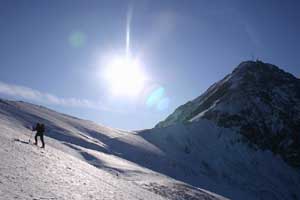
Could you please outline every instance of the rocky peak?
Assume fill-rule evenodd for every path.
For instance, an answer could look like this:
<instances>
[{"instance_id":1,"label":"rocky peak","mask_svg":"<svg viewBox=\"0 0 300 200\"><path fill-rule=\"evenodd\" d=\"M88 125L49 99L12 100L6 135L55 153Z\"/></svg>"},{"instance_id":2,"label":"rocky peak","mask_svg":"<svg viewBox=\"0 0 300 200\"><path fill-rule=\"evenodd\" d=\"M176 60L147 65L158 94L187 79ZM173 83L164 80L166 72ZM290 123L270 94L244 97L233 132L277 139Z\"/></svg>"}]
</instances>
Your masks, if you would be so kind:
<instances>
[{"instance_id":1,"label":"rocky peak","mask_svg":"<svg viewBox=\"0 0 300 200\"><path fill-rule=\"evenodd\" d=\"M214 84L205 92L197 98L179 107L165 120L159 123L156 127L162 127L169 126L175 123L186 123L195 122L201 119L207 119L213 121L220 126L233 129L238 133L243 135L249 143L257 146L262 149L267 149L272 151L273 153L278 154L289 164L293 166L300 167L300 80L274 65L261 62L262 61L247 61L242 63L235 68L232 73L228 75L220 81Z\"/></svg>"}]
</instances>

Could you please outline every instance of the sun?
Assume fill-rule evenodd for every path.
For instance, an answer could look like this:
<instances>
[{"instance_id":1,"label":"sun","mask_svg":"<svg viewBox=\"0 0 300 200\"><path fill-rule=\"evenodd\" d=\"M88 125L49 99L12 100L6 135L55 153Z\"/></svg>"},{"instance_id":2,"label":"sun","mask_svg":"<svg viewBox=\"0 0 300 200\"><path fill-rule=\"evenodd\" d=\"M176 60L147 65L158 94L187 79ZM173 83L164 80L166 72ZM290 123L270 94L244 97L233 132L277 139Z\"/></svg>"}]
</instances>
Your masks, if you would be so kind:
<instances>
[{"instance_id":1,"label":"sun","mask_svg":"<svg viewBox=\"0 0 300 200\"><path fill-rule=\"evenodd\" d=\"M113 95L122 96L135 97L141 93L145 85L147 78L142 68L142 64L138 59L134 59L127 56L115 56L109 60L107 65L104 71L104 77L108 84L110 90Z\"/></svg>"}]
</instances>

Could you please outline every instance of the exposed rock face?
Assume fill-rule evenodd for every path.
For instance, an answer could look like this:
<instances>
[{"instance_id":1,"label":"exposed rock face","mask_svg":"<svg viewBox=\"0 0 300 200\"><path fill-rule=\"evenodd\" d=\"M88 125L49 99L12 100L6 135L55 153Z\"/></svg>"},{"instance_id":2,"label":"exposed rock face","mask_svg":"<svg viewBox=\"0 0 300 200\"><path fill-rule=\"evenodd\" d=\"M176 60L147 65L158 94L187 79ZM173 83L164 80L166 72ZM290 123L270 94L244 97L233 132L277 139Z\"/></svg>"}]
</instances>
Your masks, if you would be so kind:
<instances>
[{"instance_id":1,"label":"exposed rock face","mask_svg":"<svg viewBox=\"0 0 300 200\"><path fill-rule=\"evenodd\" d=\"M165 120L159 123L156 127L165 127L177 123L187 123L195 121L199 119L208 119L213 121L222 127L232 128L247 138L250 144L254 144L263 149L269 149L275 154L279 154L286 162L292 166L300 168L300 80L288 73L271 64L264 63L260 61L248 61L242 63L230 74L220 81L211 86L207 91L197 98L179 107Z\"/></svg>"}]
</instances>

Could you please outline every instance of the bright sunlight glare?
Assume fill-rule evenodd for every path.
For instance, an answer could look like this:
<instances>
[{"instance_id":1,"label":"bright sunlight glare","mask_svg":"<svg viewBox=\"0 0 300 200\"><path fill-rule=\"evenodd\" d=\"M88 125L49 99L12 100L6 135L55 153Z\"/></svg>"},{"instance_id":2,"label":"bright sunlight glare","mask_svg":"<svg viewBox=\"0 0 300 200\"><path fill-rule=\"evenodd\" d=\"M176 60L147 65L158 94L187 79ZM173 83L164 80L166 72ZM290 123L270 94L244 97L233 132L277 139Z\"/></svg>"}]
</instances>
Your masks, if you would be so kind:
<instances>
[{"instance_id":1,"label":"bright sunlight glare","mask_svg":"<svg viewBox=\"0 0 300 200\"><path fill-rule=\"evenodd\" d=\"M104 72L104 78L108 83L109 89L113 95L134 97L141 93L145 85L146 77L145 73L142 69L142 66L138 59L134 59L127 56L122 57L115 57L110 60L109 61Z\"/></svg>"}]
</instances>

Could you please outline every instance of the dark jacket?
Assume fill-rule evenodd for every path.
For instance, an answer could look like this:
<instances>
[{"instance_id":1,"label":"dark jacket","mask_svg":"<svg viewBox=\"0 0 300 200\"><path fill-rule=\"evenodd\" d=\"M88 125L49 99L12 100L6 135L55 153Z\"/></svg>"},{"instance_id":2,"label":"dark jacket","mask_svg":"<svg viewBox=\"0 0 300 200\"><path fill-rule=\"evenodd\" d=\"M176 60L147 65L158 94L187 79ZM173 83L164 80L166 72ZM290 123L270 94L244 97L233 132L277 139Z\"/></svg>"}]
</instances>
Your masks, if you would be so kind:
<instances>
[{"instance_id":1,"label":"dark jacket","mask_svg":"<svg viewBox=\"0 0 300 200\"><path fill-rule=\"evenodd\" d=\"M38 136L39 135L43 135L45 131L45 127L44 124L41 124L37 123L36 128L35 126L34 131L37 131Z\"/></svg>"}]
</instances>

